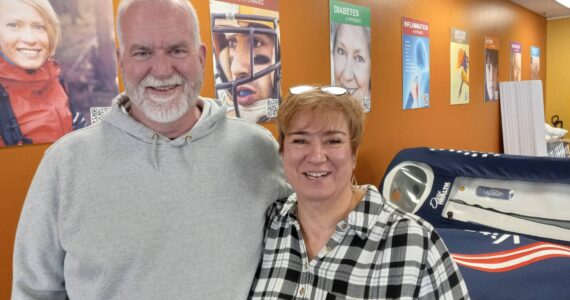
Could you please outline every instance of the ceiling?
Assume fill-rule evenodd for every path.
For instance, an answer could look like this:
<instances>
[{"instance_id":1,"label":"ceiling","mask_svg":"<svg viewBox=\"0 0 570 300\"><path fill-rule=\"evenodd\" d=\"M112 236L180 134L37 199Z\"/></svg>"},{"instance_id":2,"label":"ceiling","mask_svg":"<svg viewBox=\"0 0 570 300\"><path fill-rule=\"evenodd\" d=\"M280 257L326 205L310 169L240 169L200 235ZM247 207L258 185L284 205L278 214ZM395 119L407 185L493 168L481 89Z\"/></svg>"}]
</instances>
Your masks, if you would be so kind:
<instances>
[{"instance_id":1,"label":"ceiling","mask_svg":"<svg viewBox=\"0 0 570 300\"><path fill-rule=\"evenodd\" d=\"M559 18L570 17L570 8L567 8L554 0L509 0L515 3L549 19L555 18Z\"/></svg>"}]
</instances>

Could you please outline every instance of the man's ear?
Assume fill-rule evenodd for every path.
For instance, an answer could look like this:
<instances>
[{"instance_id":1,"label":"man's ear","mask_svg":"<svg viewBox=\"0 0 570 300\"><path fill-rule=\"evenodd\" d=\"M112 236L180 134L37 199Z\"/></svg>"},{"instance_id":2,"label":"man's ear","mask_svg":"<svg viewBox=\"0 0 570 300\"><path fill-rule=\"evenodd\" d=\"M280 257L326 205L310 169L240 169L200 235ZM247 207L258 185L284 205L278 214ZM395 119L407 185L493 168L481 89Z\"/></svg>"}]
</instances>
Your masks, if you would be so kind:
<instances>
[{"instance_id":1,"label":"man's ear","mask_svg":"<svg viewBox=\"0 0 570 300\"><path fill-rule=\"evenodd\" d=\"M198 50L199 52L199 58L202 69L206 68L205 67L206 51L206 47L203 43L201 44L200 45Z\"/></svg>"}]
</instances>

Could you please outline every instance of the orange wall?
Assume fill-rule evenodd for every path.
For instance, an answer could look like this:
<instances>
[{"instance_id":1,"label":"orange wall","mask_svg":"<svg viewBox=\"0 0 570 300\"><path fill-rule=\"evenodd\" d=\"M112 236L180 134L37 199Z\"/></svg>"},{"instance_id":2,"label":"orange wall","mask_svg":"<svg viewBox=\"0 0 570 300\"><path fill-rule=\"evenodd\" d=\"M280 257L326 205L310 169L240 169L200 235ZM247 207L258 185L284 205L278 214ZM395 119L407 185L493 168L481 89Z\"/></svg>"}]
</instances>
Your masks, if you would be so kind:
<instances>
[{"instance_id":1,"label":"orange wall","mask_svg":"<svg viewBox=\"0 0 570 300\"><path fill-rule=\"evenodd\" d=\"M501 147L500 110L498 103L483 103L483 39L486 34L500 37L499 80L508 80L509 41L520 41L523 46L523 81L529 78L530 44L541 47L541 53L546 53L546 19L504 0L398 0L378 0L374 1L358 0L346 1L371 7L372 47L372 111L367 117L364 139L359 153L356 174L359 182L378 184L390 160L401 148L421 146L500 152ZM326 84L330 81L328 0L281 0L280 8L283 75L282 87L285 91L291 86L303 83L319 83ZM24 197L36 167L47 145L33 145L14 148L0 149L0 215L0 299L7 299L10 292L12 251L15 229ZM431 47L431 108L406 111L402 111L401 32L401 16L428 21L430 25ZM471 103L453 107L449 105L449 30L451 26L470 32L470 85ZM208 0L194 1L202 26L201 37L211 52ZM213 97L213 79L211 57L208 57L203 95ZM546 60L543 54L541 58L541 75L544 83ZM275 132L274 125L269 124L269 128Z\"/></svg>"}]
</instances>

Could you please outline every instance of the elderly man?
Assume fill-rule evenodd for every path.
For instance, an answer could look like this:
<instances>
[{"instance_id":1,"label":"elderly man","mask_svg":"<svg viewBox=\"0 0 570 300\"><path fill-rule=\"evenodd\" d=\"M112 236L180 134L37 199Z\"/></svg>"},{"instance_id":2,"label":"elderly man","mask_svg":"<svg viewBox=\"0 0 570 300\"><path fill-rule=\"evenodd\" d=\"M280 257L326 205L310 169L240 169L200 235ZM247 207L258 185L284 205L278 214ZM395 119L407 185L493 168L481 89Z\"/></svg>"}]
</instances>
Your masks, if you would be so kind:
<instances>
[{"instance_id":1,"label":"elderly man","mask_svg":"<svg viewBox=\"0 0 570 300\"><path fill-rule=\"evenodd\" d=\"M123 0L119 6L117 26L120 41L117 56L127 91L119 96L102 123L67 135L48 149L38 169L27 196L18 227L14 254L13 299L237 299L246 297L260 254L264 212L270 201L288 195L275 141L268 131L248 121L226 117L226 109L222 103L199 97L205 61L205 46L200 42L198 22L194 9L186 0Z\"/></svg>"}]
</instances>

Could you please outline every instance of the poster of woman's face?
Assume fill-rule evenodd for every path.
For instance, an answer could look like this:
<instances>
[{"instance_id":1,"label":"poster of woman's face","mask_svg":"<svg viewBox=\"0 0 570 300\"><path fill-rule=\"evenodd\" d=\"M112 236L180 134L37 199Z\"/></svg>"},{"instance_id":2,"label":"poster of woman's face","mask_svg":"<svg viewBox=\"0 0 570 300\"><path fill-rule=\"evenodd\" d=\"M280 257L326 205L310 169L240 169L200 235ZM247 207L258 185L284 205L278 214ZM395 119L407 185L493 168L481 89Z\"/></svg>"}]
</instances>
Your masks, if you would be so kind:
<instances>
[{"instance_id":1,"label":"poster of woman's face","mask_svg":"<svg viewBox=\"0 0 570 300\"><path fill-rule=\"evenodd\" d=\"M71 105L85 117L86 125L91 123L91 108L110 106L111 100L118 92L116 66L114 58L114 41L112 1L72 0L0 0L0 51L3 59L13 65L31 72L39 69L49 60L54 61L59 69L59 76L67 93ZM95 118L98 112L95 108Z\"/></svg>"},{"instance_id":2,"label":"poster of woman's face","mask_svg":"<svg viewBox=\"0 0 570 300\"><path fill-rule=\"evenodd\" d=\"M332 65L333 72L332 81L332 85L341 86L347 88L351 94L359 99L370 99L371 67L370 44L370 28L368 27L349 24L342 24L332 23L331 28L331 43Z\"/></svg>"}]
</instances>

